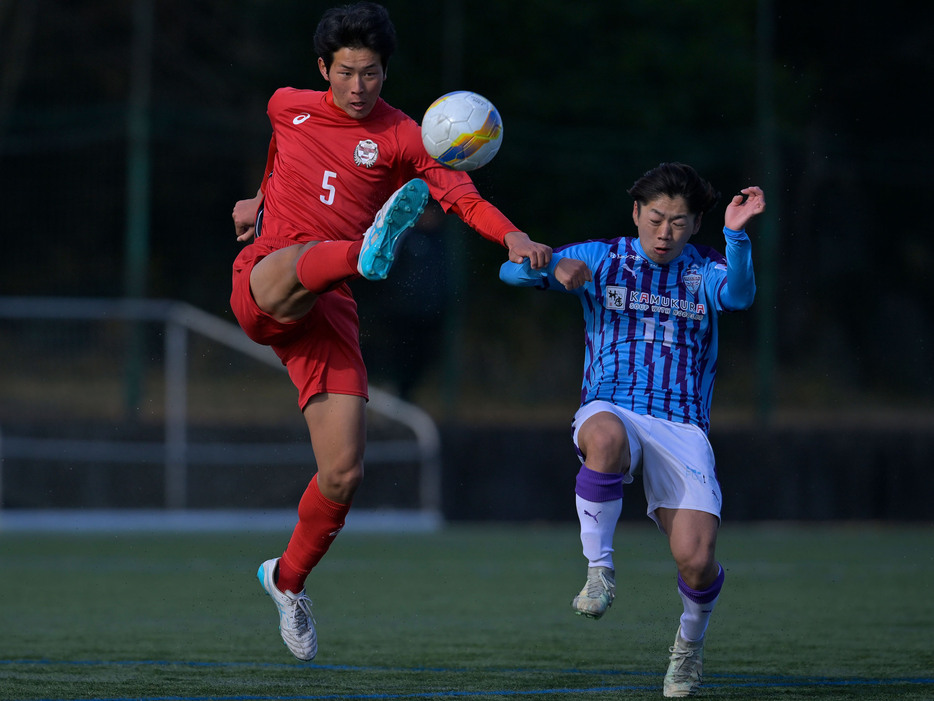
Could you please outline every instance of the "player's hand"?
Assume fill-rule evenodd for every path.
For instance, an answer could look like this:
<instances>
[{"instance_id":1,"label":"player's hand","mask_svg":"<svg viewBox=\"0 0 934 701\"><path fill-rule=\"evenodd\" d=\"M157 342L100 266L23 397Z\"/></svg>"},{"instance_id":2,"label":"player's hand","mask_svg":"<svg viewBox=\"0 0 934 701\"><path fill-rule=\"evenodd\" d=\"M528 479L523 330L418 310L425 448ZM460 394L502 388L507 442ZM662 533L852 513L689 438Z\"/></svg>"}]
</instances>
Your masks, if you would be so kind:
<instances>
[{"instance_id":1,"label":"player's hand","mask_svg":"<svg viewBox=\"0 0 934 701\"><path fill-rule=\"evenodd\" d=\"M560 258L555 266L554 275L557 280L568 290L573 290L582 286L587 282L592 281L592 274L586 263L580 260L572 258Z\"/></svg>"},{"instance_id":2,"label":"player's hand","mask_svg":"<svg viewBox=\"0 0 934 701\"><path fill-rule=\"evenodd\" d=\"M253 239L255 232L255 221L260 202L262 201L262 196L260 192L254 198L237 201L233 208L232 215L237 241L244 242L248 242Z\"/></svg>"},{"instance_id":3,"label":"player's hand","mask_svg":"<svg viewBox=\"0 0 934 701\"><path fill-rule=\"evenodd\" d=\"M547 266L551 260L552 250L550 246L532 241L525 232L516 231L505 234L505 243L508 249L509 260L520 265L527 258L532 269L541 269Z\"/></svg>"},{"instance_id":4,"label":"player's hand","mask_svg":"<svg viewBox=\"0 0 934 701\"><path fill-rule=\"evenodd\" d=\"M735 231L743 231L749 220L765 211L766 205L763 190L757 186L752 186L743 189L732 198L726 209L724 223L726 227Z\"/></svg>"}]
</instances>

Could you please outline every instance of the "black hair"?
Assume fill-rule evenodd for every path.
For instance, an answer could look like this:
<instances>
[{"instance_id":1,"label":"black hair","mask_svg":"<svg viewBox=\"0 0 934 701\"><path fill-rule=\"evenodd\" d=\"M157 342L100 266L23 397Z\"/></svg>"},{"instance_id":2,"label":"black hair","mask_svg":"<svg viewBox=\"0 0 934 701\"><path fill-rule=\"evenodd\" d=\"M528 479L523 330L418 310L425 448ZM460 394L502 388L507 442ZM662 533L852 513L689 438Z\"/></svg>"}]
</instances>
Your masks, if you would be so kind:
<instances>
[{"instance_id":1,"label":"black hair","mask_svg":"<svg viewBox=\"0 0 934 701\"><path fill-rule=\"evenodd\" d=\"M320 21L314 35L314 48L318 56L324 60L326 69L330 70L335 53L342 48L369 49L379 54L383 71L387 69L389 60L396 47L396 32L387 10L381 5L370 2L359 2L326 10Z\"/></svg>"},{"instance_id":2,"label":"black hair","mask_svg":"<svg viewBox=\"0 0 934 701\"><path fill-rule=\"evenodd\" d=\"M647 172L635 182L628 192L640 207L662 196L674 198L680 196L684 198L690 211L695 214L708 212L716 205L720 198L720 193L715 190L709 181L703 179L691 166L673 161L672 163L662 163Z\"/></svg>"}]
</instances>

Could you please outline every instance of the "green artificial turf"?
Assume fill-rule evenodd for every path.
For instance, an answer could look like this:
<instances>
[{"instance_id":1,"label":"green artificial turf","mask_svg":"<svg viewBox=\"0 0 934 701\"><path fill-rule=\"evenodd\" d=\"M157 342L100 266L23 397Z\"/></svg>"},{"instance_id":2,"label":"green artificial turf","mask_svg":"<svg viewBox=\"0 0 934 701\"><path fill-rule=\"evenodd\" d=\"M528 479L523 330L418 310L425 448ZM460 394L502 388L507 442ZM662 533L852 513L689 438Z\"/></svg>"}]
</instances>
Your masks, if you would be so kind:
<instances>
[{"instance_id":1,"label":"green artificial turf","mask_svg":"<svg viewBox=\"0 0 934 701\"><path fill-rule=\"evenodd\" d=\"M661 698L661 684L681 607L665 539L650 525L622 523L616 533L617 598L612 610L596 622L572 614L569 601L583 584L586 569L574 525L450 526L437 533L343 533L307 583L318 623L319 655L312 663L298 663L280 642L275 608L254 577L260 561L280 554L288 534L51 534L0 533L0 699L524 699L585 700ZM707 635L704 698L725 699L934 699L934 527L875 524L815 525L754 525L733 523L722 530L718 554L726 570L726 583Z\"/></svg>"}]
</instances>

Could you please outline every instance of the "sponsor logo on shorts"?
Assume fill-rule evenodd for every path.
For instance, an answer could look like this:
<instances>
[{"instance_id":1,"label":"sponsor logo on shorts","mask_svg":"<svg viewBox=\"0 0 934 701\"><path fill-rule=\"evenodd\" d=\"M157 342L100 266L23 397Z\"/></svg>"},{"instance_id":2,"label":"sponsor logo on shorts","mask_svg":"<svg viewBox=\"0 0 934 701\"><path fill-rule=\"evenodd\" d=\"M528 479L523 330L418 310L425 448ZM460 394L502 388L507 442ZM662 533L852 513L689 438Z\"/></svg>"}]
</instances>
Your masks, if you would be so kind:
<instances>
[{"instance_id":1,"label":"sponsor logo on shorts","mask_svg":"<svg viewBox=\"0 0 934 701\"><path fill-rule=\"evenodd\" d=\"M694 469L689 466L685 466L685 475L694 479L698 482L702 484L706 484L706 474L699 470Z\"/></svg>"}]
</instances>

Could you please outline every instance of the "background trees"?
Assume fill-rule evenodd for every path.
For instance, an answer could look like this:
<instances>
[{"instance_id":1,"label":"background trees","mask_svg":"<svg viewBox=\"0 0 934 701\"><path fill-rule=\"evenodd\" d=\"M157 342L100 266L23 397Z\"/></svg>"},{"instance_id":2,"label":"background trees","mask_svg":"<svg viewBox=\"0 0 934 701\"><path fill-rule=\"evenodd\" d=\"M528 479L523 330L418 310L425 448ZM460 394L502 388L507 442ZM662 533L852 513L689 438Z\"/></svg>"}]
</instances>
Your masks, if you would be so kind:
<instances>
[{"instance_id":1,"label":"background trees","mask_svg":"<svg viewBox=\"0 0 934 701\"><path fill-rule=\"evenodd\" d=\"M639 174L662 160L683 160L694 164L728 195L745 183L769 184L771 231L754 228L760 279L774 281L774 296L726 322L719 405L798 411L847 405L932 407L934 379L931 369L934 245L928 207L932 143L924 102L932 77L932 8L896 0L877 12L843 11L819 3L728 0L611 3L505 2L479 8L461 0L388 2L401 40L383 96L418 119L433 97L452 89L474 89L495 101L505 120L505 144L493 164L475 174L480 190L534 237L552 244L630 233L626 189ZM128 293L126 263L133 226L143 226L148 238L143 295L183 299L228 318L229 267L237 251L229 216L232 203L256 190L269 134L264 103L279 85L321 88L310 40L317 18L330 3L291 0L115 1L11 0L0 5L0 171L3 199L0 294L119 296ZM577 303L505 288L495 277L503 252L438 216L405 252L412 271L377 289L358 284L372 381L402 388L439 413L468 418L520 406L530 415L557 398L564 413L577 395L581 356ZM143 98L145 160L131 146L132 100L142 74L149 82ZM144 174L147 212L132 195L133 171ZM707 221L700 242L720 246L717 221ZM772 110L761 112L763 79L770 76ZM134 9L151 12L151 31L134 19ZM771 29L774 42L762 50L762 29ZM771 152L762 124L774 126ZM134 65L134 46L148 61ZM756 238L773 235L774 249Z\"/></svg>"}]
</instances>

